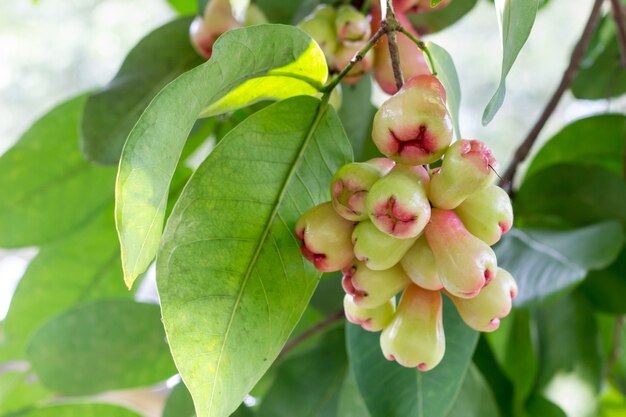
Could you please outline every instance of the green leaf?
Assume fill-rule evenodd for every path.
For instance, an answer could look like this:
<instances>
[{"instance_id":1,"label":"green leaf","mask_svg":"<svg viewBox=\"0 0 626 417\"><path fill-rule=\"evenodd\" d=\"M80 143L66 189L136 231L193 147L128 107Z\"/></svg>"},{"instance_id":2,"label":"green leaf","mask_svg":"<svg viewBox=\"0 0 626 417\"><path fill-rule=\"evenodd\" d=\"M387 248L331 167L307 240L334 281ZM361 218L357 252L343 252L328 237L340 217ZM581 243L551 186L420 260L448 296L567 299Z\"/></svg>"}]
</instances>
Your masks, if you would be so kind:
<instances>
[{"instance_id":1,"label":"green leaf","mask_svg":"<svg viewBox=\"0 0 626 417\"><path fill-rule=\"evenodd\" d=\"M473 358L473 362L486 380L490 387L495 397L501 416L513 416L513 397L514 388L511 382L505 374L503 369L499 366L499 362L493 352L485 336L484 332L479 339ZM505 327L501 323L501 328Z\"/></svg>"},{"instance_id":2,"label":"green leaf","mask_svg":"<svg viewBox=\"0 0 626 417\"><path fill-rule=\"evenodd\" d=\"M125 408L116 405L108 404L86 403L77 403L73 404L58 404L44 407L33 410L24 414L20 414L20 417L75 417L79 416L84 417L141 417L140 414Z\"/></svg>"},{"instance_id":3,"label":"green leaf","mask_svg":"<svg viewBox=\"0 0 626 417\"><path fill-rule=\"evenodd\" d=\"M314 9L317 5L321 3L320 0L291 0L287 2L283 0L256 0L255 3L261 10L263 12L270 22L288 24L295 24L299 22Z\"/></svg>"},{"instance_id":4,"label":"green leaf","mask_svg":"<svg viewBox=\"0 0 626 417\"><path fill-rule=\"evenodd\" d=\"M194 15L198 13L198 0L166 0L170 5L178 14L183 15Z\"/></svg>"},{"instance_id":5,"label":"green leaf","mask_svg":"<svg viewBox=\"0 0 626 417\"><path fill-rule=\"evenodd\" d=\"M548 141L535 156L529 166L524 177L528 178L546 167L561 163L575 163L599 166L618 175L622 175L624 171L624 160L626 129L626 116L622 114L602 114L578 120L568 125Z\"/></svg>"},{"instance_id":6,"label":"green leaf","mask_svg":"<svg viewBox=\"0 0 626 417\"><path fill-rule=\"evenodd\" d=\"M208 62L184 74L164 88L150 104L129 136L121 158L116 189L116 220L122 246L122 261L126 283L130 287L138 275L146 269L154 257L159 245L165 213L169 185L189 132L201 112L212 113L228 111L264 98L284 98L302 94L314 94L317 90L311 85L325 82L328 70L322 51L305 33L293 27L274 25L259 25L225 33L216 43L213 56Z\"/></svg>"},{"instance_id":7,"label":"green leaf","mask_svg":"<svg viewBox=\"0 0 626 417\"><path fill-rule=\"evenodd\" d=\"M452 407L445 417L498 417L500 416L491 390L483 377L475 366L471 365L468 370L463 381L458 395Z\"/></svg>"},{"instance_id":8,"label":"green leaf","mask_svg":"<svg viewBox=\"0 0 626 417\"><path fill-rule=\"evenodd\" d=\"M52 396L52 392L49 391L38 382L32 380L27 374L16 371L4 371L0 376L0 416L6 416L34 406L46 400Z\"/></svg>"},{"instance_id":9,"label":"green leaf","mask_svg":"<svg viewBox=\"0 0 626 417\"><path fill-rule=\"evenodd\" d=\"M34 331L47 319L76 305L101 298L120 296L133 296L122 283L121 265L119 257L119 245L115 230L112 207L110 206L90 224L64 239L43 247L38 254L29 265L14 294L5 322L5 334L8 339L23 349Z\"/></svg>"},{"instance_id":10,"label":"green leaf","mask_svg":"<svg viewBox=\"0 0 626 417\"><path fill-rule=\"evenodd\" d=\"M63 394L76 395L86 395L114 389L120 389L150 385L166 379L176 373L165 339L158 306L138 303L128 299L106 299L86 304L67 311L47 321L34 333L27 350L27 355L36 373L45 385Z\"/></svg>"},{"instance_id":11,"label":"green leaf","mask_svg":"<svg viewBox=\"0 0 626 417\"><path fill-rule=\"evenodd\" d=\"M348 366L345 349L344 332L343 325L327 332L315 348L304 354L293 357L280 364L277 370L278 374L275 383L263 399L257 415L261 417L290 417L302 415L331 417L337 415L340 396L340 389L346 377Z\"/></svg>"},{"instance_id":12,"label":"green leaf","mask_svg":"<svg viewBox=\"0 0 626 417\"><path fill-rule=\"evenodd\" d=\"M614 388L609 386L608 390L604 394L600 400L600 409L598 413L598 417L623 417L626 412L626 398L621 394Z\"/></svg>"},{"instance_id":13,"label":"green leaf","mask_svg":"<svg viewBox=\"0 0 626 417\"><path fill-rule=\"evenodd\" d=\"M452 59L448 52L443 48L436 44L429 42L427 46L433 58L437 73L439 79L445 88L447 95L447 105L454 123L455 131L457 138L462 138L459 121L460 115L461 89L456 68Z\"/></svg>"},{"instance_id":14,"label":"green leaf","mask_svg":"<svg viewBox=\"0 0 626 417\"><path fill-rule=\"evenodd\" d=\"M337 413L338 417L370 417L367 407L361 395L352 369L350 368L348 371L340 392L339 404Z\"/></svg>"},{"instance_id":15,"label":"green leaf","mask_svg":"<svg viewBox=\"0 0 626 417\"><path fill-rule=\"evenodd\" d=\"M582 391L581 395L589 394L591 398L595 397L600 388L602 377L602 356L600 348L600 338L593 312L589 305L579 296L562 298L548 306L542 307L536 314L536 320L540 344L540 362L538 382L539 387L546 387L555 376L571 374L575 375L586 383L587 388L591 393Z\"/></svg>"},{"instance_id":16,"label":"green leaf","mask_svg":"<svg viewBox=\"0 0 626 417\"><path fill-rule=\"evenodd\" d=\"M419 33L424 35L427 34L437 32L448 27L462 18L472 10L479 0L455 0L441 9L424 13L417 13L408 15L412 25Z\"/></svg>"},{"instance_id":17,"label":"green leaf","mask_svg":"<svg viewBox=\"0 0 626 417\"><path fill-rule=\"evenodd\" d=\"M157 279L167 335L179 370L194 399L199 417L222 416L234 410L267 369L277 355L302 314L321 275L302 256L292 230L297 218L310 207L329 198L328 184L333 173L351 159L351 149L335 112L316 99L302 96L278 102L252 115L229 133L198 169L186 187L168 222L157 262Z\"/></svg>"},{"instance_id":18,"label":"green leaf","mask_svg":"<svg viewBox=\"0 0 626 417\"><path fill-rule=\"evenodd\" d=\"M552 297L570 289L584 279L588 271L605 268L615 260L623 246L624 235L620 224L614 221L608 221L568 231L544 230L526 230L512 229L495 248L499 265L506 269L515 277L519 290L514 303L517 307L543 302Z\"/></svg>"},{"instance_id":19,"label":"green leaf","mask_svg":"<svg viewBox=\"0 0 626 417\"><path fill-rule=\"evenodd\" d=\"M184 383L179 382L172 390L166 401L162 416L163 417L191 417L195 416L195 411L192 398Z\"/></svg>"},{"instance_id":20,"label":"green leaf","mask_svg":"<svg viewBox=\"0 0 626 417\"><path fill-rule=\"evenodd\" d=\"M581 291L596 310L614 314L626 314L626 303L624 303L624 294L626 294L626 250L623 250L619 256L616 262L611 265L607 268L602 270L590 272L580 288Z\"/></svg>"},{"instance_id":21,"label":"green leaf","mask_svg":"<svg viewBox=\"0 0 626 417\"><path fill-rule=\"evenodd\" d=\"M147 35L130 51L120 69L111 82L101 90L91 95L86 102L81 127L81 147L85 158L105 164L117 164L127 137L146 108L162 88L181 74L205 62L193 48L189 40L189 28L192 18L185 17L166 24Z\"/></svg>"},{"instance_id":22,"label":"green leaf","mask_svg":"<svg viewBox=\"0 0 626 417\"><path fill-rule=\"evenodd\" d=\"M380 153L372 141L371 136L372 121L377 109L371 102L371 97L372 83L371 76L367 75L362 78L357 84L351 85L341 84L342 100L342 107L337 111L354 150L355 160L362 161L381 156Z\"/></svg>"},{"instance_id":23,"label":"green leaf","mask_svg":"<svg viewBox=\"0 0 626 417\"><path fill-rule=\"evenodd\" d=\"M494 95L486 107L482 119L482 124L487 125L493 118L504 102L504 98L506 93L506 78L514 63L518 55L529 36L534 22L538 7L538 0L526 0L522 1L508 0L496 1L496 10L502 41L503 54L501 75L498 87Z\"/></svg>"},{"instance_id":24,"label":"green leaf","mask_svg":"<svg viewBox=\"0 0 626 417\"><path fill-rule=\"evenodd\" d=\"M425 373L412 369L405 368L384 358L379 345L379 333L366 332L357 326L349 325L347 332L347 342L349 358L360 390L372 417L433 417L446 416L457 396L471 359L479 335L464 324L451 302L446 298L444 302L444 326L446 338L446 352L442 362L434 369Z\"/></svg>"},{"instance_id":25,"label":"green leaf","mask_svg":"<svg viewBox=\"0 0 626 417\"><path fill-rule=\"evenodd\" d=\"M0 189L2 193L0 200L0 248L41 245L63 236L81 227L101 212L103 206L112 201L115 169L101 168L83 160L78 145L78 127L86 97L79 96L56 107L36 122L13 147L0 157Z\"/></svg>"},{"instance_id":26,"label":"green leaf","mask_svg":"<svg viewBox=\"0 0 626 417\"><path fill-rule=\"evenodd\" d=\"M525 180L518 192L514 201L514 209L517 225L521 227L554 227L565 228L591 224L614 218L626 226L626 184L620 176L599 167L573 164L559 164L550 166L534 174Z\"/></svg>"},{"instance_id":27,"label":"green leaf","mask_svg":"<svg viewBox=\"0 0 626 417\"><path fill-rule=\"evenodd\" d=\"M603 19L596 31L589 47L582 61L578 72L571 85L571 90L576 98L585 99L602 99L616 97L626 93L626 74L623 69L616 27L612 16L608 14Z\"/></svg>"},{"instance_id":28,"label":"green leaf","mask_svg":"<svg viewBox=\"0 0 626 417\"><path fill-rule=\"evenodd\" d=\"M537 394L532 397L528 402L527 407L528 415L532 417L533 416L548 417L567 417L567 414L558 406L554 403L548 400L544 397Z\"/></svg>"}]
</instances>

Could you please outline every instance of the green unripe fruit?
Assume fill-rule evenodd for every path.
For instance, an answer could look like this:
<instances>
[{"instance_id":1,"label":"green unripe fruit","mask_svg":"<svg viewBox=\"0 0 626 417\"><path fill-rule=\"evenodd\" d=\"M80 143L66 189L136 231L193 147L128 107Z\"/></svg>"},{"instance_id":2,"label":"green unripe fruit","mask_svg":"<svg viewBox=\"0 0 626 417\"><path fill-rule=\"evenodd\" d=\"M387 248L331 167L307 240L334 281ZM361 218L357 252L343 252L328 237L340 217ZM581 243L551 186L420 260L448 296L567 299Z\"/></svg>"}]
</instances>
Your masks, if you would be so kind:
<instances>
[{"instance_id":1,"label":"green unripe fruit","mask_svg":"<svg viewBox=\"0 0 626 417\"><path fill-rule=\"evenodd\" d=\"M486 243L469 233L459 218L454 212L449 210L433 209L431 215L431 219L425 230L425 235L437 263L440 278L446 290L456 297L465 298L472 298L478 295L482 288L489 283L491 279L495 277L497 270L497 260L494 252Z\"/></svg>"},{"instance_id":2,"label":"green unripe fruit","mask_svg":"<svg viewBox=\"0 0 626 417\"><path fill-rule=\"evenodd\" d=\"M496 176L494 171L497 167L497 163L491 152L484 143L477 140L459 140L451 145L445 153L441 168L433 173L430 184L429 197L434 207L445 209L454 209L470 195L485 188L495 180Z\"/></svg>"},{"instance_id":3,"label":"green unripe fruit","mask_svg":"<svg viewBox=\"0 0 626 417\"><path fill-rule=\"evenodd\" d=\"M322 50L328 62L332 62L336 50L338 45L335 24L336 13L333 7L326 5L320 5L312 14L306 17L303 21L298 24L298 27L310 35L318 44Z\"/></svg>"},{"instance_id":4,"label":"green unripe fruit","mask_svg":"<svg viewBox=\"0 0 626 417\"><path fill-rule=\"evenodd\" d=\"M303 214L295 225L295 235L301 242L301 252L306 259L313 263L316 268L323 272L339 271L349 264L354 257L351 238L354 227L354 222L349 221L338 215L333 208L331 203L327 202L314 207Z\"/></svg>"},{"instance_id":5,"label":"green unripe fruit","mask_svg":"<svg viewBox=\"0 0 626 417\"><path fill-rule=\"evenodd\" d=\"M342 5L337 10L335 23L338 40L342 42L354 42L367 41L371 34L370 24L366 16L359 12L357 9L350 5Z\"/></svg>"},{"instance_id":6,"label":"green unripe fruit","mask_svg":"<svg viewBox=\"0 0 626 417\"><path fill-rule=\"evenodd\" d=\"M495 185L491 185L469 196L454 210L470 233L482 240L490 246L498 242L503 234L509 231L513 223L513 212L510 199L507 193L501 188Z\"/></svg>"},{"instance_id":7,"label":"green unripe fruit","mask_svg":"<svg viewBox=\"0 0 626 417\"><path fill-rule=\"evenodd\" d=\"M356 226L352 235L352 239L354 244L354 254L357 259L365 264L369 268L375 270L383 270L388 269L397 264L406 253L416 239L398 239L382 232L369 221L362 221Z\"/></svg>"},{"instance_id":8,"label":"green unripe fruit","mask_svg":"<svg viewBox=\"0 0 626 417\"><path fill-rule=\"evenodd\" d=\"M410 282L407 276L401 267L397 265L389 269L377 271L369 269L365 264L355 259L353 264L343 269L342 286L347 293L353 296L354 303L360 307L369 308L377 307L385 303L406 287Z\"/></svg>"},{"instance_id":9,"label":"green unripe fruit","mask_svg":"<svg viewBox=\"0 0 626 417\"><path fill-rule=\"evenodd\" d=\"M453 137L453 125L442 96L445 96L444 88L435 77L423 75L411 80L394 96L385 101L373 118L372 139L380 152L398 162L410 165L422 165L431 163L440 159L448 147Z\"/></svg>"},{"instance_id":10,"label":"green unripe fruit","mask_svg":"<svg viewBox=\"0 0 626 417\"><path fill-rule=\"evenodd\" d=\"M401 260L402 267L413 283L425 289L434 291L442 289L443 285L439 277L438 267L433 254L424 235L421 235Z\"/></svg>"},{"instance_id":11,"label":"green unripe fruit","mask_svg":"<svg viewBox=\"0 0 626 417\"><path fill-rule=\"evenodd\" d=\"M354 221L366 220L368 217L365 201L370 189L384 174L376 165L365 163L350 163L339 169L332 178L330 186L333 206L339 215L349 220Z\"/></svg>"},{"instance_id":12,"label":"green unripe fruit","mask_svg":"<svg viewBox=\"0 0 626 417\"><path fill-rule=\"evenodd\" d=\"M456 306L460 315L467 325L478 331L489 332L496 330L500 324L500 319L504 318L510 313L512 306L512 300L516 297L518 290L515 281L509 272L499 267L496 275L490 283L484 288L480 292L477 296L471 299L463 299L452 296L450 297Z\"/></svg>"},{"instance_id":13,"label":"green unripe fruit","mask_svg":"<svg viewBox=\"0 0 626 417\"><path fill-rule=\"evenodd\" d=\"M431 207L427 197L426 186L428 175L425 169L421 166L408 168L398 165L387 175L372 185L366 200L367 212L372 223L382 232L401 239L415 238L423 231L430 217Z\"/></svg>"},{"instance_id":14,"label":"green unripe fruit","mask_svg":"<svg viewBox=\"0 0 626 417\"><path fill-rule=\"evenodd\" d=\"M410 284L403 294L399 304L398 309L391 322L381 333L380 343L384 356L389 360L394 360L404 367L415 368L421 371L427 371L435 367L443 358L445 351L445 337L442 318L442 299L439 291L429 291Z\"/></svg>"},{"instance_id":15,"label":"green unripe fruit","mask_svg":"<svg viewBox=\"0 0 626 417\"><path fill-rule=\"evenodd\" d=\"M392 319L395 309L395 298L388 299L386 303L374 308L366 308L358 306L354 301L352 295L346 294L344 298L344 310L347 320L352 323L359 325L364 329L368 331L374 332L382 330Z\"/></svg>"}]
</instances>

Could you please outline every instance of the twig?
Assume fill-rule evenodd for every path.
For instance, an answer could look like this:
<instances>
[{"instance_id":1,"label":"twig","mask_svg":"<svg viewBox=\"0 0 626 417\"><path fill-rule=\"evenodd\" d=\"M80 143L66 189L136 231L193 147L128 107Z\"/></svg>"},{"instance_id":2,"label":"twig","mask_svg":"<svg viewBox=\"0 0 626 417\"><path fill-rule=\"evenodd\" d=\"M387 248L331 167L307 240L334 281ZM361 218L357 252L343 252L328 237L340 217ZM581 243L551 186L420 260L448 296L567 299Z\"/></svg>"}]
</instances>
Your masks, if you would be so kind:
<instances>
[{"instance_id":1,"label":"twig","mask_svg":"<svg viewBox=\"0 0 626 417\"><path fill-rule=\"evenodd\" d=\"M362 49L358 51L355 55L350 61L347 66L342 69L331 81L331 82L320 90L325 94L330 94L334 88L338 85L345 76L353 67L357 63L362 60L367 53L375 44L385 32L382 26L368 41Z\"/></svg>"},{"instance_id":2,"label":"twig","mask_svg":"<svg viewBox=\"0 0 626 417\"><path fill-rule=\"evenodd\" d=\"M618 360L621 352L622 338L622 329L624 322L624 315L619 315L616 319L614 327L614 331L612 347L607 363L606 371L607 375L610 374L611 370Z\"/></svg>"},{"instance_id":3,"label":"twig","mask_svg":"<svg viewBox=\"0 0 626 417\"><path fill-rule=\"evenodd\" d=\"M611 0L613 15L617 28L617 36L618 42L620 49L622 66L626 69L626 31L625 18L624 10L621 4L621 0Z\"/></svg>"},{"instance_id":4,"label":"twig","mask_svg":"<svg viewBox=\"0 0 626 417\"><path fill-rule=\"evenodd\" d=\"M344 315L344 310L339 310L311 327L286 343L282 350L278 356L279 359L283 357L290 351L308 339L343 319Z\"/></svg>"},{"instance_id":5,"label":"twig","mask_svg":"<svg viewBox=\"0 0 626 417\"><path fill-rule=\"evenodd\" d=\"M511 163L502 177L500 184L506 191L510 193L512 189L512 183L519 165L528 155L539 134L547 121L556 108L562 96L573 80L578 70L579 65L588 46L593 33L599 22L601 15L601 7L604 0L595 0L589 17L585 27L572 53L570 62L562 77L561 82L543 111L540 117L526 138L517 149Z\"/></svg>"},{"instance_id":6,"label":"twig","mask_svg":"<svg viewBox=\"0 0 626 417\"><path fill-rule=\"evenodd\" d=\"M399 24L396 19L392 4L392 0L381 0L381 8L383 2L386 1L386 13L383 13L383 19L381 22L381 27L386 31L390 57L397 90L400 90L404 83L403 76L400 64L400 55L397 42L396 30L399 30Z\"/></svg>"},{"instance_id":7,"label":"twig","mask_svg":"<svg viewBox=\"0 0 626 417\"><path fill-rule=\"evenodd\" d=\"M409 31L405 28L401 26L398 30L401 32L415 43L420 50L425 54L429 62L433 76L436 76L437 74L433 58L428 48L425 43L416 37Z\"/></svg>"}]
</instances>

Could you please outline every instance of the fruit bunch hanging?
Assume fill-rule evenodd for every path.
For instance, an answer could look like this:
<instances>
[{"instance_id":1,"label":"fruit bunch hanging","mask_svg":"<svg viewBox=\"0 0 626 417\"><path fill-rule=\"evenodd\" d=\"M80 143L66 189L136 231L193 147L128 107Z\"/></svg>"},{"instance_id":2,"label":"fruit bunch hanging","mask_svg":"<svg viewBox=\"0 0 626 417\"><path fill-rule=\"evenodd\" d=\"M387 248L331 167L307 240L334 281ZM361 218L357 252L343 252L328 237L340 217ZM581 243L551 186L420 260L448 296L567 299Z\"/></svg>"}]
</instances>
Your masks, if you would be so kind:
<instances>
[{"instance_id":1,"label":"fruit bunch hanging","mask_svg":"<svg viewBox=\"0 0 626 417\"><path fill-rule=\"evenodd\" d=\"M512 276L497 265L496 255L491 248L512 226L513 216L510 200L505 191L495 185L497 162L485 144L476 140L459 140L453 143L452 122L446 106L446 91L437 78L431 75L419 75L408 80L399 91L381 106L373 119L372 140L386 157L345 165L334 174L330 186L331 201L312 208L301 217L295 227L303 255L322 272L343 271L344 307L347 319L369 331L381 331L380 343L384 356L404 366L426 371L436 366L443 357L445 349L444 324L442 320L442 292L453 301L461 317L471 328L487 332L497 329L501 319L509 313L518 289ZM402 295L396 306L396 297L401 291Z\"/></svg>"}]
</instances>

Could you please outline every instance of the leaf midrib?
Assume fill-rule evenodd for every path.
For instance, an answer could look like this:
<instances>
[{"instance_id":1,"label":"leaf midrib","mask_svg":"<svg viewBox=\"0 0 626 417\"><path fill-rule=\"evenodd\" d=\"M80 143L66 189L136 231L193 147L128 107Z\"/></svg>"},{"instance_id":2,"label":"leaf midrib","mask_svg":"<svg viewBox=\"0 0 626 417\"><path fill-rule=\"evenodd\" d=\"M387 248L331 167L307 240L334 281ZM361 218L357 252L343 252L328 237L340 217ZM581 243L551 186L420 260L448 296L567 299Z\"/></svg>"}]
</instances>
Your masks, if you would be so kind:
<instances>
[{"instance_id":1,"label":"leaf midrib","mask_svg":"<svg viewBox=\"0 0 626 417\"><path fill-rule=\"evenodd\" d=\"M218 383L222 357L235 315L248 282L258 259L261 251L269 235L272 226L287 192L288 187L296 173L305 152L327 108L327 101L325 100L318 104L316 116L307 132L305 139L296 156L295 161L286 177L271 213L253 254L249 262L240 287L235 303L231 312L218 357L217 362L214 381L209 402L208 416L210 415L213 408L215 391Z\"/></svg>"}]
</instances>

